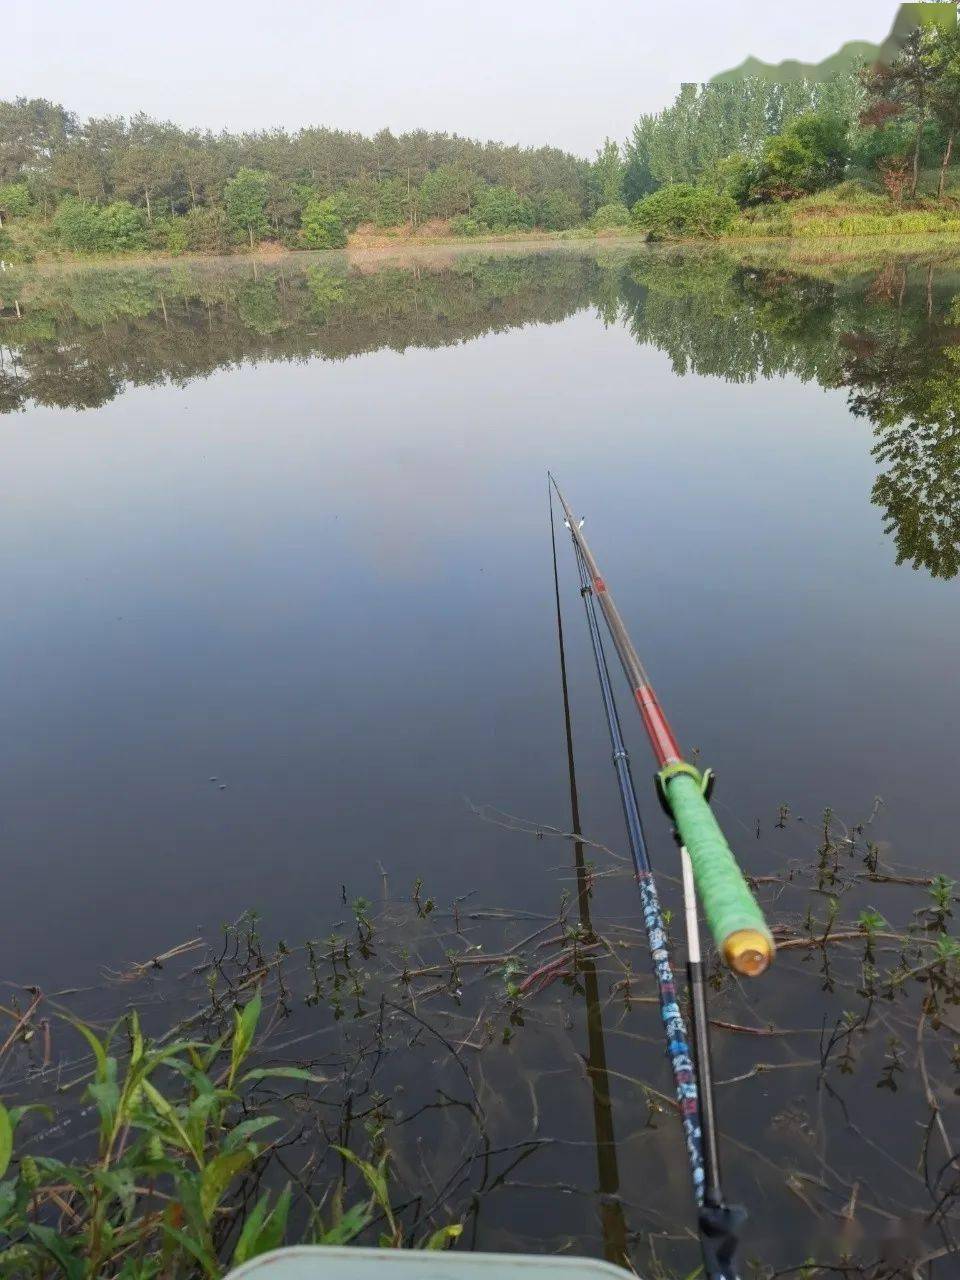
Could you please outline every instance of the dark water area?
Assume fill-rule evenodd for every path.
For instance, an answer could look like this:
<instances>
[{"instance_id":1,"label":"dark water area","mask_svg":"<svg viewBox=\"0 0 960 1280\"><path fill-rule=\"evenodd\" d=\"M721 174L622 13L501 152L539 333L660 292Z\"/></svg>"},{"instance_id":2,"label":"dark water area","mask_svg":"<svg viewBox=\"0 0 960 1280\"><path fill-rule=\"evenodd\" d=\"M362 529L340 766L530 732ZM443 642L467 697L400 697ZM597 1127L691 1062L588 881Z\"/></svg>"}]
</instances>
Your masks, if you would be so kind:
<instances>
[{"instance_id":1,"label":"dark water area","mask_svg":"<svg viewBox=\"0 0 960 1280\"><path fill-rule=\"evenodd\" d=\"M0 942L0 977L47 987L94 980L103 965L145 958L255 908L273 936L321 937L357 895L376 899L384 872L401 895L420 877L433 897L549 914L571 880L567 847L522 834L483 809L567 830L569 815L551 579L546 470L551 467L577 511L681 742L718 771L717 811L748 872L764 875L782 860L779 806L807 819L809 857L826 806L852 824L874 812L885 859L899 867L955 875L960 533L960 262L925 251L875 251L865 262L569 249L549 252L447 254L380 262L322 258L46 271L15 268L0 275L0 397L4 497L0 509L0 836L8 906ZM570 549L560 542L583 830L595 841L623 850L620 813ZM478 1246L558 1238L567 1208L518 1190L508 1225L495 1221ZM674 852L652 791L646 743L624 710L655 863L674 870ZM543 1130L570 1117L567 1088L586 1088L572 1059L544 1094ZM768 1016L816 1024L820 1015L785 978ZM655 1144L674 1152L663 1215L682 1213L682 1150L674 1133ZM776 1155L756 1109L731 1102L724 1120ZM594 1205L565 1224L573 1245L599 1252ZM630 917L623 883L599 883L596 907ZM624 1182L650 1182L641 1152L628 1147ZM643 1010L650 1072L658 1073L654 1009ZM529 1048L531 1070L549 1071L550 1037ZM808 1227L761 1233L801 1249ZM586 1150L593 1132L587 1108L574 1121ZM557 1183L568 1176L562 1151L548 1155ZM624 1043L617 1069L639 1074ZM736 1189L755 1200L759 1175Z\"/></svg>"}]
</instances>

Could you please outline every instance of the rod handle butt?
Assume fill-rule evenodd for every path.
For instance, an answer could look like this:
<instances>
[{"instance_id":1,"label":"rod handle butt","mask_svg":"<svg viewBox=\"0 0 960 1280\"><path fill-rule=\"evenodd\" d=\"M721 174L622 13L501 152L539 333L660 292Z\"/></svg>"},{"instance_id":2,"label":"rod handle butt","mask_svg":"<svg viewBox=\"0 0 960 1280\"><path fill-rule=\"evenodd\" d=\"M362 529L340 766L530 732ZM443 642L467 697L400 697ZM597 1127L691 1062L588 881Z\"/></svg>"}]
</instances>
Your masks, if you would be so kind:
<instances>
[{"instance_id":1,"label":"rod handle butt","mask_svg":"<svg viewBox=\"0 0 960 1280\"><path fill-rule=\"evenodd\" d=\"M773 949L766 935L754 929L741 929L729 935L725 940L723 946L724 959L729 967L741 976L758 977L767 970L773 958Z\"/></svg>"}]
</instances>

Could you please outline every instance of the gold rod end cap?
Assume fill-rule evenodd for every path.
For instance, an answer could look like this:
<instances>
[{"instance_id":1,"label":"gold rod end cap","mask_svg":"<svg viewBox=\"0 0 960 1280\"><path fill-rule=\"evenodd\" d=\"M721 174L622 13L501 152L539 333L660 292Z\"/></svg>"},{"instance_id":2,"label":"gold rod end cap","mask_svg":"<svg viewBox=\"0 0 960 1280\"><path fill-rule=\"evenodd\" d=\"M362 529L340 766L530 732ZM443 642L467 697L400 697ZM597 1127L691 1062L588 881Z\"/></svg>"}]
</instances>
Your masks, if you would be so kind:
<instances>
[{"instance_id":1,"label":"gold rod end cap","mask_svg":"<svg viewBox=\"0 0 960 1280\"><path fill-rule=\"evenodd\" d=\"M755 977L760 975L769 967L774 955L774 947L769 937L759 931L751 929L743 929L735 932L728 936L723 945L724 958L729 967L742 976Z\"/></svg>"}]
</instances>

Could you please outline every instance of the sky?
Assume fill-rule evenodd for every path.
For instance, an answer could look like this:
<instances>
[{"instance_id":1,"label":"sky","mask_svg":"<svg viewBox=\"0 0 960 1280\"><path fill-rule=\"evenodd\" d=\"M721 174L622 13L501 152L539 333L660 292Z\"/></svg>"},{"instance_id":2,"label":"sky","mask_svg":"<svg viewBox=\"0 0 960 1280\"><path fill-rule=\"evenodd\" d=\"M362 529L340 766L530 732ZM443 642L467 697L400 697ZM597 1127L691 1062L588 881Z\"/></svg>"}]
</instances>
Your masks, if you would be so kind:
<instances>
[{"instance_id":1,"label":"sky","mask_svg":"<svg viewBox=\"0 0 960 1280\"><path fill-rule=\"evenodd\" d=\"M139 110L182 125L239 130L319 124L371 133L386 125L397 132L419 127L530 145L547 143L590 156L608 135L623 141L639 114L667 106L683 81L703 81L753 55L767 61L820 61L850 39L882 40L898 7L894 0L809 0L803 4L755 0L487 0L471 5L436 0L286 0L274 7L261 0L171 0L155 5L131 5L128 0L11 0L4 15L5 66L0 97L40 96L59 101L80 115L130 115Z\"/></svg>"}]
</instances>

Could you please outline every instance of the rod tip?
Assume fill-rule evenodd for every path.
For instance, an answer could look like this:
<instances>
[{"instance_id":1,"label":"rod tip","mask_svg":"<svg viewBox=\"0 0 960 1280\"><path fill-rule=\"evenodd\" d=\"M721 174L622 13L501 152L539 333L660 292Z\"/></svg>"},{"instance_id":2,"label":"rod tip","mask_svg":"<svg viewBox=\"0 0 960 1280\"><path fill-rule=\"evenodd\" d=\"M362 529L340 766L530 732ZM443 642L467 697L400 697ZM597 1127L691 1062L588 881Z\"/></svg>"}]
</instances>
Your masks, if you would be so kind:
<instances>
[{"instance_id":1,"label":"rod tip","mask_svg":"<svg viewBox=\"0 0 960 1280\"><path fill-rule=\"evenodd\" d=\"M735 932L728 936L723 945L724 957L729 967L742 976L753 977L759 976L769 967L774 955L774 944L768 936L758 930L744 929Z\"/></svg>"}]
</instances>

